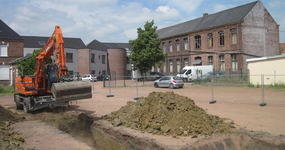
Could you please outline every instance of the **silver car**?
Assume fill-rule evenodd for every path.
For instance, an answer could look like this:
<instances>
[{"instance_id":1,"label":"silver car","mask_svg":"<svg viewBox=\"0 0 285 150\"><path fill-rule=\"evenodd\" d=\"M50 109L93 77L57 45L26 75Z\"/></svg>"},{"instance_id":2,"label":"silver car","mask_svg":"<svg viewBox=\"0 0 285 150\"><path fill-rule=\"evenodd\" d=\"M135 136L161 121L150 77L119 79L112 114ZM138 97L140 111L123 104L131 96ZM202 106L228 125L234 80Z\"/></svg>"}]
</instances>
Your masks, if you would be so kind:
<instances>
[{"instance_id":1,"label":"silver car","mask_svg":"<svg viewBox=\"0 0 285 150\"><path fill-rule=\"evenodd\" d=\"M159 79L155 81L154 82L154 87L163 87L176 88L176 87L178 88L182 88L184 85L183 81L180 77L174 76L164 76Z\"/></svg>"}]
</instances>

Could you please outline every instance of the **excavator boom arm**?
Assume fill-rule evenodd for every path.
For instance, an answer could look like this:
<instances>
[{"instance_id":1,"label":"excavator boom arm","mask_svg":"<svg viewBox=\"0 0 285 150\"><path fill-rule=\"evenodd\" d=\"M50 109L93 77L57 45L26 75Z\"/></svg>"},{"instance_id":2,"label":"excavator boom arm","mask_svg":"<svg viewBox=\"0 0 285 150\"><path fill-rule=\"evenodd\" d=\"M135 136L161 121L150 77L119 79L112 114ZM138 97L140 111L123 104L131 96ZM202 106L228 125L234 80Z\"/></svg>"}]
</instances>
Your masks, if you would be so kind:
<instances>
[{"instance_id":1,"label":"excavator boom arm","mask_svg":"<svg viewBox=\"0 0 285 150\"><path fill-rule=\"evenodd\" d=\"M40 52L38 56L36 58L36 64L37 62L35 73L35 89L38 90L41 88L45 88L45 86L41 86L39 85L44 85L44 70L43 70L45 62L46 62L48 58L49 58L53 55L52 63L57 65L58 67L59 77L66 74L67 70L66 65L65 67L65 62L64 43L62 33L62 32L59 26L56 26L55 29L54 33L52 35L49 39L47 43ZM43 89L44 91L46 90L44 89Z\"/></svg>"}]
</instances>

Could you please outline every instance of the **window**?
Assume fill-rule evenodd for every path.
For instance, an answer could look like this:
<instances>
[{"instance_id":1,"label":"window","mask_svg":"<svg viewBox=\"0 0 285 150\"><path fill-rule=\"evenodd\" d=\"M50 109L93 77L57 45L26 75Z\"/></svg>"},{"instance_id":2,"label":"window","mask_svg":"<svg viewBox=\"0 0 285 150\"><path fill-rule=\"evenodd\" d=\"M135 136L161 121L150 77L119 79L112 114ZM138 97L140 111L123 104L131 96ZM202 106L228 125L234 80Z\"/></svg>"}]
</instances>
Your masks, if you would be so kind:
<instances>
[{"instance_id":1,"label":"window","mask_svg":"<svg viewBox=\"0 0 285 150\"><path fill-rule=\"evenodd\" d=\"M7 51L7 45L0 45L0 56L5 56L3 57L8 56Z\"/></svg>"},{"instance_id":2,"label":"window","mask_svg":"<svg viewBox=\"0 0 285 150\"><path fill-rule=\"evenodd\" d=\"M195 49L201 49L201 36L195 36Z\"/></svg>"},{"instance_id":3,"label":"window","mask_svg":"<svg viewBox=\"0 0 285 150\"><path fill-rule=\"evenodd\" d=\"M158 66L157 68L157 72L160 72L160 68Z\"/></svg>"},{"instance_id":4,"label":"window","mask_svg":"<svg viewBox=\"0 0 285 150\"><path fill-rule=\"evenodd\" d=\"M169 45L170 52L172 52L172 40L171 42L170 40Z\"/></svg>"},{"instance_id":5,"label":"window","mask_svg":"<svg viewBox=\"0 0 285 150\"><path fill-rule=\"evenodd\" d=\"M45 45L46 44L45 41L39 41L39 45Z\"/></svg>"},{"instance_id":6,"label":"window","mask_svg":"<svg viewBox=\"0 0 285 150\"><path fill-rule=\"evenodd\" d=\"M95 63L95 54L91 54L91 63Z\"/></svg>"},{"instance_id":7,"label":"window","mask_svg":"<svg viewBox=\"0 0 285 150\"><path fill-rule=\"evenodd\" d=\"M170 73L174 72L173 71L173 61L171 60L169 60L170 68Z\"/></svg>"},{"instance_id":8,"label":"window","mask_svg":"<svg viewBox=\"0 0 285 150\"><path fill-rule=\"evenodd\" d=\"M185 51L188 50L188 46L189 48L188 43L188 39L186 38L184 38L184 49Z\"/></svg>"},{"instance_id":9,"label":"window","mask_svg":"<svg viewBox=\"0 0 285 150\"><path fill-rule=\"evenodd\" d=\"M220 45L223 46L224 44L224 32L222 31L219 32Z\"/></svg>"},{"instance_id":10,"label":"window","mask_svg":"<svg viewBox=\"0 0 285 150\"><path fill-rule=\"evenodd\" d=\"M237 44L237 34L236 29L232 29L230 30L231 34L231 44Z\"/></svg>"},{"instance_id":11,"label":"window","mask_svg":"<svg viewBox=\"0 0 285 150\"><path fill-rule=\"evenodd\" d=\"M95 70L91 70L91 74L95 76L95 72L96 74Z\"/></svg>"},{"instance_id":12,"label":"window","mask_svg":"<svg viewBox=\"0 0 285 150\"><path fill-rule=\"evenodd\" d=\"M177 72L180 72L181 69L180 64L180 59L178 59L176 60L177 68Z\"/></svg>"},{"instance_id":13,"label":"window","mask_svg":"<svg viewBox=\"0 0 285 150\"><path fill-rule=\"evenodd\" d=\"M176 51L179 52L180 50L180 45L179 40L176 40Z\"/></svg>"},{"instance_id":14,"label":"window","mask_svg":"<svg viewBox=\"0 0 285 150\"><path fill-rule=\"evenodd\" d=\"M236 54L232 54L231 56L232 62L232 71L238 71L238 66L237 55Z\"/></svg>"},{"instance_id":15,"label":"window","mask_svg":"<svg viewBox=\"0 0 285 150\"><path fill-rule=\"evenodd\" d=\"M9 66L7 65L0 65L0 80L9 80L10 76L9 78Z\"/></svg>"},{"instance_id":16,"label":"window","mask_svg":"<svg viewBox=\"0 0 285 150\"><path fill-rule=\"evenodd\" d=\"M73 71L72 70L68 70L70 71L67 71L67 75L73 75Z\"/></svg>"},{"instance_id":17,"label":"window","mask_svg":"<svg viewBox=\"0 0 285 150\"><path fill-rule=\"evenodd\" d=\"M129 64L130 64L130 60L128 56L126 58L126 63Z\"/></svg>"},{"instance_id":18,"label":"window","mask_svg":"<svg viewBox=\"0 0 285 150\"><path fill-rule=\"evenodd\" d=\"M105 61L105 55L102 55L102 64L103 64L107 63Z\"/></svg>"},{"instance_id":19,"label":"window","mask_svg":"<svg viewBox=\"0 0 285 150\"><path fill-rule=\"evenodd\" d=\"M188 66L189 65L188 62L188 58L184 58L184 63L185 65L183 66Z\"/></svg>"},{"instance_id":20,"label":"window","mask_svg":"<svg viewBox=\"0 0 285 150\"><path fill-rule=\"evenodd\" d=\"M219 57L220 61L220 71L225 71L225 59L224 55L220 55Z\"/></svg>"},{"instance_id":21,"label":"window","mask_svg":"<svg viewBox=\"0 0 285 150\"><path fill-rule=\"evenodd\" d=\"M208 33L208 48L212 48L213 46L213 36L211 32L209 35Z\"/></svg>"},{"instance_id":22,"label":"window","mask_svg":"<svg viewBox=\"0 0 285 150\"><path fill-rule=\"evenodd\" d=\"M153 65L151 70L152 70L153 73L154 71L154 67Z\"/></svg>"},{"instance_id":23,"label":"window","mask_svg":"<svg viewBox=\"0 0 285 150\"><path fill-rule=\"evenodd\" d=\"M163 53L167 53L166 52L165 42L162 43L163 47Z\"/></svg>"},{"instance_id":24,"label":"window","mask_svg":"<svg viewBox=\"0 0 285 150\"><path fill-rule=\"evenodd\" d=\"M201 66L202 64L202 58L200 57L195 57L195 62L194 60L193 65L197 66Z\"/></svg>"},{"instance_id":25,"label":"window","mask_svg":"<svg viewBox=\"0 0 285 150\"><path fill-rule=\"evenodd\" d=\"M209 65L213 65L213 56L209 56L208 58L209 62Z\"/></svg>"},{"instance_id":26,"label":"window","mask_svg":"<svg viewBox=\"0 0 285 150\"><path fill-rule=\"evenodd\" d=\"M71 63L73 62L73 53L66 53L66 62Z\"/></svg>"}]
</instances>

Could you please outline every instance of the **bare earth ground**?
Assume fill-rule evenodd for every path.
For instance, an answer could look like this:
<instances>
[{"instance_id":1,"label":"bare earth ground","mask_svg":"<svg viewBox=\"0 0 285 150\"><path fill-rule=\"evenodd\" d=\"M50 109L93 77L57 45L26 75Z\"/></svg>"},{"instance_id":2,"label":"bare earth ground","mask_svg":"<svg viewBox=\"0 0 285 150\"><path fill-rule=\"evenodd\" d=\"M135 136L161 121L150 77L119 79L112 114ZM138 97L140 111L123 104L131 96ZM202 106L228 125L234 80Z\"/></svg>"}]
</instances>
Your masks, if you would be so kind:
<instances>
[{"instance_id":1,"label":"bare earth ground","mask_svg":"<svg viewBox=\"0 0 285 150\"><path fill-rule=\"evenodd\" d=\"M208 104L212 99L211 86L194 85L188 84L182 89L170 89L177 94L186 96L194 100L196 104L206 110L209 114L216 115L222 118L228 118L234 121L238 129L239 128L244 128L248 130L268 132L273 135L285 135L284 125L285 123L285 91L279 91L271 89L265 89L264 95L264 99L267 104L264 108L259 106L262 100L261 89L259 88L238 87L216 86L214 88L214 99L218 102L214 104ZM75 139L69 135L58 130L38 120L31 120L27 115L27 121L17 123L12 126L16 131L22 132L25 137L26 143L24 148L45 149L93 149L86 144ZM128 81L131 86L123 87L111 88L111 93L115 97L105 97L110 94L109 88L102 88L102 82L91 83L94 88L93 98L91 99L81 100L73 103L71 109L82 112L95 115L99 117L110 113L119 109L129 101L134 101L134 99L137 95L134 81ZM119 127L119 129L139 137L146 137L154 140L158 143L164 145L168 145L169 148L177 147L193 143L198 140L190 137L172 138L174 137L156 136L145 133L141 133L135 130L127 129L123 127ZM152 86L138 88L138 97L146 97L151 92L155 91L160 92L171 91L167 88L155 88ZM0 97L0 105L18 113L22 113L22 111L16 111L14 106L13 97Z\"/></svg>"}]
</instances>

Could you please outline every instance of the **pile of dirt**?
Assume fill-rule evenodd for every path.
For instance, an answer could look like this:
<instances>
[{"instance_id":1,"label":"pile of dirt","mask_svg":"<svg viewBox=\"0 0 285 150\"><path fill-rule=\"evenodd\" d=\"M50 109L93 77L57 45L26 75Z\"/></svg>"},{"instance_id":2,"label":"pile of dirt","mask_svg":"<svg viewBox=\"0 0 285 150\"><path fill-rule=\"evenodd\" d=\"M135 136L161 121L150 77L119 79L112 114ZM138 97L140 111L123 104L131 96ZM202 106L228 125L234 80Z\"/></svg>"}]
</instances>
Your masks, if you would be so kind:
<instances>
[{"instance_id":1,"label":"pile of dirt","mask_svg":"<svg viewBox=\"0 0 285 150\"><path fill-rule=\"evenodd\" d=\"M15 149L20 150L24 149L20 147L24 142L25 141L24 139L19 132L17 132L13 131L10 127L10 125L15 123L16 122L21 120L23 118L14 113L9 110L7 110L0 105L0 149Z\"/></svg>"},{"instance_id":2,"label":"pile of dirt","mask_svg":"<svg viewBox=\"0 0 285 150\"><path fill-rule=\"evenodd\" d=\"M193 100L184 96L181 96L172 92L151 92L148 97L144 97L140 98L137 102L129 102L119 110L112 113L108 115L102 116L102 118L111 122L115 126L119 126L121 125L146 132L159 135L184 136L191 136L194 138L200 135L209 136L215 133L229 133L232 128L235 128L233 122L226 123L225 121L217 116L213 115L209 115L205 110L195 104Z\"/></svg>"}]
</instances>

